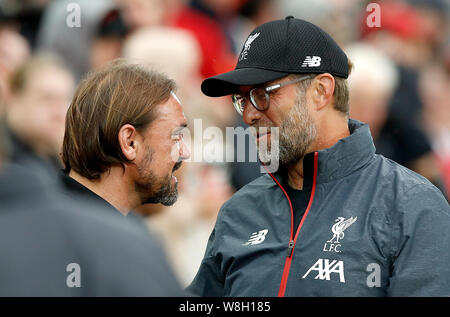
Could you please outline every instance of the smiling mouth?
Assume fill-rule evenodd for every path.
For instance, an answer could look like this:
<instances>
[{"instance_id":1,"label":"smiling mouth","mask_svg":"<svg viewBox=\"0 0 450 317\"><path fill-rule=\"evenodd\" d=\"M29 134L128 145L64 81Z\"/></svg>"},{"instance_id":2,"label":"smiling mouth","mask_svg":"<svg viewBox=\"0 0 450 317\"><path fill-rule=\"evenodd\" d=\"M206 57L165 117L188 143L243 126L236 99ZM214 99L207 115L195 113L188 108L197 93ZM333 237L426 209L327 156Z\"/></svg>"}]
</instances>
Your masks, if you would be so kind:
<instances>
[{"instance_id":1,"label":"smiling mouth","mask_svg":"<svg viewBox=\"0 0 450 317\"><path fill-rule=\"evenodd\" d=\"M268 135L272 134L269 132L265 132L267 133L257 133L256 135L256 139L258 140L263 137L267 135Z\"/></svg>"},{"instance_id":2,"label":"smiling mouth","mask_svg":"<svg viewBox=\"0 0 450 317\"><path fill-rule=\"evenodd\" d=\"M172 173L173 173L181 167L182 163L182 161L178 161L180 162L177 162L173 168Z\"/></svg>"}]
</instances>

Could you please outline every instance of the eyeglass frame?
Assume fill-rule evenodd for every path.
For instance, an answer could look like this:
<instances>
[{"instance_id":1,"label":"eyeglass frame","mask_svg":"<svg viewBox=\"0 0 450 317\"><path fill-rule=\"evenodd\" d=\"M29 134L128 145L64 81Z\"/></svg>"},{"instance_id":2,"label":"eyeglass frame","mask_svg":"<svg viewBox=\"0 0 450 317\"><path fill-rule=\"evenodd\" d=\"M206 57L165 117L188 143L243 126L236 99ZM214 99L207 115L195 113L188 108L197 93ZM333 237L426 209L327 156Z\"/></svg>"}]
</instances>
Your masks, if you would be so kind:
<instances>
[{"instance_id":1,"label":"eyeglass frame","mask_svg":"<svg viewBox=\"0 0 450 317\"><path fill-rule=\"evenodd\" d=\"M270 105L270 97L269 93L286 86L306 80L315 77L315 75L305 75L290 81L284 82L279 83L265 87L254 87L247 93L243 96L239 93L234 93L232 96L232 102L235 109L239 115L243 116L243 110L239 109L235 102L236 95L241 95L241 97L247 99L249 95L250 102L254 108L260 111L264 111L268 109ZM260 109L253 96L253 92L257 89L262 89L260 88L264 88L265 97L267 106L263 109Z\"/></svg>"}]
</instances>

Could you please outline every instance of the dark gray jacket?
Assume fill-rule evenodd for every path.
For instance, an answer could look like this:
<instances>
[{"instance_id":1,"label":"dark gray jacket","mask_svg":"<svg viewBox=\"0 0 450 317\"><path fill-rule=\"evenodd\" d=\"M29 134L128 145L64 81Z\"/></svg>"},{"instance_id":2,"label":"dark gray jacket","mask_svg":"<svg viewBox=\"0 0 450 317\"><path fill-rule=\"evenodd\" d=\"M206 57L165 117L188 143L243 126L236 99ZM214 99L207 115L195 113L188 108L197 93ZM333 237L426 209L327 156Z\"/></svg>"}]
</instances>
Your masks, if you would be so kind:
<instances>
[{"instance_id":1,"label":"dark gray jacket","mask_svg":"<svg viewBox=\"0 0 450 317\"><path fill-rule=\"evenodd\" d=\"M25 165L2 165L0 172L0 296L185 296L171 269L159 242L134 218L123 217L120 213L107 208L104 203L85 199L80 196L73 199L62 194L51 175L37 162L32 160Z\"/></svg>"},{"instance_id":2,"label":"dark gray jacket","mask_svg":"<svg viewBox=\"0 0 450 317\"><path fill-rule=\"evenodd\" d=\"M284 187L283 172L275 175L266 174L244 187L222 206L214 229L210 237L205 255L198 273L188 289L191 293L206 296L450 296L450 207L440 191L424 178L386 158L376 154L368 126L350 119L349 126L351 135L339 141L330 148L306 155L304 159L304 188L297 195L307 192L309 196L304 203L290 206L291 202ZM293 217L294 210L300 215L298 228L294 231Z\"/></svg>"}]
</instances>

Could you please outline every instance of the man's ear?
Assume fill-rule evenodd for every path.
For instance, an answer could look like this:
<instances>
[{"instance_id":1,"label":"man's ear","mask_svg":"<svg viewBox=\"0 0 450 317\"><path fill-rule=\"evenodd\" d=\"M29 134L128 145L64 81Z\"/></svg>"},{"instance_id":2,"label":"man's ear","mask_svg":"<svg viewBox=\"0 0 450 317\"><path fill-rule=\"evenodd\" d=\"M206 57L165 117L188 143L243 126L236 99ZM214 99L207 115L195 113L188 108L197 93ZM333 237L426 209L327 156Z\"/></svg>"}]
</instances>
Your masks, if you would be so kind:
<instances>
[{"instance_id":1,"label":"man's ear","mask_svg":"<svg viewBox=\"0 0 450 317\"><path fill-rule=\"evenodd\" d=\"M312 93L312 97L317 110L319 111L332 102L335 86L335 82L334 77L328 73L324 73L316 76L314 83L314 89Z\"/></svg>"},{"instance_id":2,"label":"man's ear","mask_svg":"<svg viewBox=\"0 0 450 317\"><path fill-rule=\"evenodd\" d=\"M137 145L139 141L138 138L139 138L138 133L133 125L129 124L124 124L120 129L118 135L118 140L123 154L128 160L132 161L136 158L137 154Z\"/></svg>"}]
</instances>

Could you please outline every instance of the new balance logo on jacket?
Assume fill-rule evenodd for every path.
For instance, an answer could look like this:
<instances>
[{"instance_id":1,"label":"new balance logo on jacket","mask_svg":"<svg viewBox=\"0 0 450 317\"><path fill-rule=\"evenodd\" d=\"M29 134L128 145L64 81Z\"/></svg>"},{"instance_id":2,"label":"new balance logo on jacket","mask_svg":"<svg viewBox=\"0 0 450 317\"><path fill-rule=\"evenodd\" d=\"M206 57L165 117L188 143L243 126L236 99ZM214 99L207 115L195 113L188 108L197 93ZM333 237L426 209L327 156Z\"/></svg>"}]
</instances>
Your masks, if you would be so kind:
<instances>
[{"instance_id":1,"label":"new balance logo on jacket","mask_svg":"<svg viewBox=\"0 0 450 317\"><path fill-rule=\"evenodd\" d=\"M249 245L256 245L261 243L265 240L266 234L267 236L268 230L266 229L262 230L261 231L252 233L252 234L247 242L243 244L244 246Z\"/></svg>"}]
</instances>

